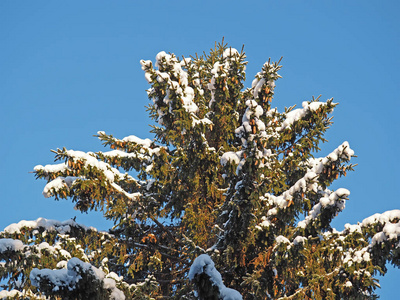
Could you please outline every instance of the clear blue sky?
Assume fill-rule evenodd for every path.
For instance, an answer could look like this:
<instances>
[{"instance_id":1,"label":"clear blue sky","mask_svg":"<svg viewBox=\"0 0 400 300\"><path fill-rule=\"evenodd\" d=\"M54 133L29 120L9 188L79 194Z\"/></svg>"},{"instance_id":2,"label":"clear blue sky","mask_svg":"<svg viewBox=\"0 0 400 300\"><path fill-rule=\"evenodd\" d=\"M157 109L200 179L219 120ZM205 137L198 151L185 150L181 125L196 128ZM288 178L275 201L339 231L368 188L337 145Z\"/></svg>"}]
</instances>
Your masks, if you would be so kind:
<instances>
[{"instance_id":1,"label":"clear blue sky","mask_svg":"<svg viewBox=\"0 0 400 300\"><path fill-rule=\"evenodd\" d=\"M346 209L333 223L341 231L345 223L355 223L374 213L400 208L399 186L399 140L400 24L398 15L400 8L399 1L308 1L304 0L266 1L117 1L24 1L2 0L0 4L0 142L0 179L2 191L0 201L0 230L12 222L41 217L64 220L77 215L77 221L104 229L109 226L97 215L82 215L73 210L70 202L45 199L41 194L45 181L36 181L30 172L35 165L53 163L53 154L48 150L63 147L76 150L95 151L103 149L99 141L91 136L101 129L118 137L134 134L142 138L149 137L149 121L144 107L148 102L145 90L148 86L139 63L139 59L152 59L161 50L187 56L210 48L224 37L231 46L240 49L243 43L248 57L247 79L248 85L267 59L277 60L283 55L281 78L277 83L275 104L280 110L322 94L323 100L333 97L339 104L334 113L335 124L326 136L330 142L323 146L322 154L327 154L347 139L358 156L353 162L359 164L355 171L334 185L352 191ZM382 299L396 299L400 271L391 269L382 281Z\"/></svg>"}]
</instances>

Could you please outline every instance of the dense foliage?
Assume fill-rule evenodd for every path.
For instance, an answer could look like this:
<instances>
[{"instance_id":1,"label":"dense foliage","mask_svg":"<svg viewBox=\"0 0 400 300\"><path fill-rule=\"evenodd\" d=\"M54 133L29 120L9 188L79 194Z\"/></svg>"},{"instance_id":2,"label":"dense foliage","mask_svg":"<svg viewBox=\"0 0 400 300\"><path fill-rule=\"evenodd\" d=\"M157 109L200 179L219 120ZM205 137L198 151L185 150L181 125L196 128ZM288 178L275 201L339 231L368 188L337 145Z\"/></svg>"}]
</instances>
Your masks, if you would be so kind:
<instances>
[{"instance_id":1,"label":"dense foliage","mask_svg":"<svg viewBox=\"0 0 400 300\"><path fill-rule=\"evenodd\" d=\"M329 190L332 182L354 169L350 161L354 153L346 141L323 158L314 157L331 122L330 114L337 105L332 99L322 102L314 98L303 103L301 108L289 107L282 113L271 107L280 64L268 60L256 75L251 88L244 89L246 58L244 53L220 43L207 54L189 59L161 52L156 57L156 63L140 61L150 86L148 96L152 101L147 110L158 125L153 127L154 140L130 136L120 139L99 131L98 137L110 151L92 153L63 149L54 151L59 164L34 167L36 176L47 181L43 194L56 199L70 199L81 212L99 210L116 225L106 233L78 224L73 220L63 222L41 219L13 224L0 233L0 277L5 285L0 297L40 299L46 296L61 299L196 299L197 293L204 299L231 299L220 288L225 286L236 290L246 299L373 299L378 282L373 275L386 273L386 263L400 264L400 210L377 214L355 225L347 225L341 233L330 226L332 219L344 209L350 191L345 189ZM189 277L189 270L194 260L202 254L204 266L214 266L219 272L207 273L205 267ZM224 284L216 284L213 274L221 274Z\"/></svg>"}]
</instances>

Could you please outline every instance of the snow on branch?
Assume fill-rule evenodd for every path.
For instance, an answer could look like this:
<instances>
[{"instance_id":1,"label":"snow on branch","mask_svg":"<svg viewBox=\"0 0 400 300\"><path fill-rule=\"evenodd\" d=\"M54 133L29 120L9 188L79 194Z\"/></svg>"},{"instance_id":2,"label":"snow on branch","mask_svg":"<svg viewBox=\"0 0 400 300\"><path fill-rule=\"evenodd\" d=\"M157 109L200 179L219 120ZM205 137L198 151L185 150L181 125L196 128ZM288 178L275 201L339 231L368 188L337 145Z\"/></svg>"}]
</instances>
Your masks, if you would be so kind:
<instances>
[{"instance_id":1,"label":"snow on branch","mask_svg":"<svg viewBox=\"0 0 400 300\"><path fill-rule=\"evenodd\" d=\"M229 88L226 79L233 70L234 72L234 66L239 62L241 55L235 48L229 48L224 50L221 60L214 63L210 71L212 75L210 81L207 85L207 89L211 92L211 99L208 106L211 110L213 108L213 104L217 101L215 97L216 97L217 83L223 84L222 90L224 91Z\"/></svg>"},{"instance_id":2,"label":"snow on branch","mask_svg":"<svg viewBox=\"0 0 400 300\"><path fill-rule=\"evenodd\" d=\"M65 221L61 221L42 218L37 219L33 221L22 220L21 222L11 224L6 227L3 232L10 234L17 234L21 233L21 229L26 228L32 229L32 230L41 228L46 231L50 232L54 231L60 234L69 234L73 227L85 230L86 231L93 231L97 232L97 229L93 227L88 227L84 225L78 223L71 219ZM108 232L101 232L101 233L109 236Z\"/></svg>"},{"instance_id":3,"label":"snow on branch","mask_svg":"<svg viewBox=\"0 0 400 300\"><path fill-rule=\"evenodd\" d=\"M319 199L319 203L313 206L313 207L304 220L303 220L298 223L298 227L304 229L310 224L311 224L322 215L324 209L331 209L333 208L335 212L341 211L345 208L345 204L344 200L351 194L347 189L340 188L333 192L327 189L324 196Z\"/></svg>"},{"instance_id":4,"label":"snow on branch","mask_svg":"<svg viewBox=\"0 0 400 300\"><path fill-rule=\"evenodd\" d=\"M110 165L117 166L127 171L134 169L139 172L144 170L148 175L153 168L153 164L156 157L160 156L162 152L165 153L168 151L161 151L168 149L165 147L156 145L155 142L147 138L146 139L142 139L134 135L127 136L122 139L115 138L111 135L106 135L104 131L99 131L97 136L104 141L104 145L109 145L113 150L104 152L102 151L96 152L98 158L103 161L109 163Z\"/></svg>"},{"instance_id":5,"label":"snow on branch","mask_svg":"<svg viewBox=\"0 0 400 300\"><path fill-rule=\"evenodd\" d=\"M342 211L345 206L343 199L346 199L350 193L347 189L340 188L335 192L323 188L319 182L320 176L326 167L336 162L340 162L340 160L344 160L348 161L354 155L354 151L350 147L348 142L344 142L327 156L322 158L310 158L307 162L308 166L305 175L301 178L293 185L288 189L278 196L267 193L260 199L269 203L270 208L267 214L261 221L257 228L260 229L267 227L271 224L269 220L278 213L278 209L284 210L291 206L297 198L296 195L300 194L304 195L310 192L315 194L320 193L322 196L308 214L305 220L299 222L299 227L304 228L320 215L322 210L327 207L335 207L337 211Z\"/></svg>"},{"instance_id":6,"label":"snow on branch","mask_svg":"<svg viewBox=\"0 0 400 300\"><path fill-rule=\"evenodd\" d=\"M326 102L319 102L315 101L311 102L305 101L302 102L302 108L295 109L287 113L286 112L286 117L281 126L276 128L276 131L280 131L291 128L292 125L298 121L306 117L307 113L316 111L322 106L323 106L327 105L329 101L333 101L331 99Z\"/></svg>"},{"instance_id":7,"label":"snow on branch","mask_svg":"<svg viewBox=\"0 0 400 300\"><path fill-rule=\"evenodd\" d=\"M35 166L34 169L35 172L43 172L44 176L45 174L46 179L49 179L49 175L52 174L57 173L64 172L67 170L71 170L71 168L65 163L62 163L58 164L49 164L44 166L40 165Z\"/></svg>"},{"instance_id":8,"label":"snow on branch","mask_svg":"<svg viewBox=\"0 0 400 300\"><path fill-rule=\"evenodd\" d=\"M268 215L274 215L278 212L275 208L286 209L291 204L296 193L310 191L317 191L318 186L316 181L317 175L313 172L308 172L291 187L280 195L279 196L275 196L267 192L262 199L266 201L270 204L276 207L269 210Z\"/></svg>"},{"instance_id":9,"label":"snow on branch","mask_svg":"<svg viewBox=\"0 0 400 300\"><path fill-rule=\"evenodd\" d=\"M104 154L109 153L110 156L115 156L116 153L120 156L139 158L146 159L148 154L150 156L154 154L157 155L160 150L165 147L156 145L154 141L153 141L148 138L143 139L138 137L134 135L130 135L125 137L121 139L116 138L111 135L107 135L104 131L98 131L97 136L100 140L105 141L104 145L111 145L111 149L118 148L114 151L118 151L118 149L123 149L127 152L122 151L118 152L99 152Z\"/></svg>"},{"instance_id":10,"label":"snow on branch","mask_svg":"<svg viewBox=\"0 0 400 300\"><path fill-rule=\"evenodd\" d=\"M61 190L61 189L66 188L68 189L72 187L78 178L79 179L83 180L85 179L81 177L77 177L69 176L65 177L59 176L61 177L58 177L46 184L44 188L42 193L45 198L48 198L52 196Z\"/></svg>"},{"instance_id":11,"label":"snow on branch","mask_svg":"<svg viewBox=\"0 0 400 300\"><path fill-rule=\"evenodd\" d=\"M67 266L67 261L76 256L85 261L95 261L100 257L103 251L107 252L111 248L117 244L113 235L103 231L99 231L93 227L88 227L78 224L74 220L60 221L41 218L33 221L22 221L7 226L0 234L0 259L5 262L0 262L1 278L8 280L8 287L20 290L20 284L29 278L29 273L32 267L49 267L48 259L52 259L51 267L56 263L57 268L62 268ZM93 246L97 248L100 241L101 247L93 251ZM32 299L38 299L36 293Z\"/></svg>"},{"instance_id":12,"label":"snow on branch","mask_svg":"<svg viewBox=\"0 0 400 300\"><path fill-rule=\"evenodd\" d=\"M226 152L221 156L220 161L221 165L225 166L228 164L237 164L236 173L238 176L247 160L246 148L250 149L252 154L257 161L257 168L262 168L268 166L272 156L273 156L271 149L261 148L263 149L259 149L255 146L258 141L267 140L266 127L264 122L260 119L264 111L262 107L254 100L247 100L246 103L247 108L242 118L242 125L235 129L235 133L238 138L240 138L243 146L241 150L236 152L230 151Z\"/></svg>"},{"instance_id":13,"label":"snow on branch","mask_svg":"<svg viewBox=\"0 0 400 300\"><path fill-rule=\"evenodd\" d=\"M343 261L343 263L350 267L354 264L352 263L358 263L367 262L371 260L371 256L369 251L370 247L363 247L362 249L358 250L353 249L349 249L349 250L344 252L342 257Z\"/></svg>"},{"instance_id":14,"label":"snow on branch","mask_svg":"<svg viewBox=\"0 0 400 300\"><path fill-rule=\"evenodd\" d=\"M348 161L354 156L354 151L350 148L349 144L346 140L338 147L333 151L325 157L321 158L309 158L307 162L309 167L309 170L314 172L318 174L322 173L324 168L330 163L336 162L337 161L341 159Z\"/></svg>"},{"instance_id":15,"label":"snow on branch","mask_svg":"<svg viewBox=\"0 0 400 300\"><path fill-rule=\"evenodd\" d=\"M104 238L108 239L114 237L107 232L99 231L93 227L89 227L77 223L71 219L63 222L55 220L51 220L43 218L39 218L34 221L29 221L23 220L17 223L9 224L0 234L0 242L0 253L8 250L11 251L19 252L26 257L33 255L41 255L42 252L51 253L63 259L67 259L71 258L71 254L67 251L63 249L64 241L71 241L74 245L76 241L76 233L79 233L87 235L91 233L99 236L100 240ZM53 232L57 234L56 240L51 242L52 245L44 241L38 244L38 238L41 239ZM26 234L26 231L30 233L31 238L22 237L29 244L25 245L22 240L7 238L10 237L17 237L21 238L21 234ZM80 250L82 245L77 245L76 249L82 254L82 257L86 257L85 253Z\"/></svg>"},{"instance_id":16,"label":"snow on branch","mask_svg":"<svg viewBox=\"0 0 400 300\"><path fill-rule=\"evenodd\" d=\"M381 224L385 224L389 222L391 222L395 220L400 220L400 209L397 209L393 210L387 211L381 214L377 213L369 217L364 219L361 224L362 227L366 227L374 225L379 223Z\"/></svg>"},{"instance_id":17,"label":"snow on branch","mask_svg":"<svg viewBox=\"0 0 400 300\"><path fill-rule=\"evenodd\" d=\"M269 60L265 62L262 68L262 71L257 73L254 80L252 82L252 86L254 99L260 98L260 95L263 103L267 102L267 103L271 101L274 93L275 81L282 77L277 73L281 68L279 62L273 63Z\"/></svg>"},{"instance_id":18,"label":"snow on branch","mask_svg":"<svg viewBox=\"0 0 400 300\"><path fill-rule=\"evenodd\" d=\"M125 137L121 140L125 142L131 142L140 145L145 148L149 149L151 146L153 142L149 139L148 138L144 139L142 139L134 135L130 135L130 136Z\"/></svg>"},{"instance_id":19,"label":"snow on branch","mask_svg":"<svg viewBox=\"0 0 400 300\"><path fill-rule=\"evenodd\" d=\"M4 299L2 300L9 299L43 299L43 300L47 299L46 296L40 295L36 295L30 290L25 290L21 292L21 291L13 289L9 291L5 290L0 291L0 299Z\"/></svg>"},{"instance_id":20,"label":"snow on branch","mask_svg":"<svg viewBox=\"0 0 400 300\"><path fill-rule=\"evenodd\" d=\"M156 61L155 65L159 70L155 70L152 65L151 61L147 61L141 60L142 69L145 71L145 78L150 84L158 82L166 85L165 95L162 101L163 105L169 106L169 113L173 114L175 108L176 99L189 114L195 115L199 109L194 100L195 93L192 87L189 86L188 77L188 73L182 69L183 67L191 64L191 59L184 59L180 62L174 54L168 54L162 50L156 56ZM164 124L163 118L166 113L160 110L157 103L155 104L158 114L158 121L160 125Z\"/></svg>"},{"instance_id":21,"label":"snow on branch","mask_svg":"<svg viewBox=\"0 0 400 300\"><path fill-rule=\"evenodd\" d=\"M0 239L0 254L7 251L14 251L14 252L22 250L24 248L24 244L20 240L8 239Z\"/></svg>"},{"instance_id":22,"label":"snow on branch","mask_svg":"<svg viewBox=\"0 0 400 300\"><path fill-rule=\"evenodd\" d=\"M116 287L115 279L109 278L105 278L104 272L89 263L82 262L80 259L74 257L68 261L66 269L57 269L53 270L47 269L40 269L34 268L30 274L30 278L32 285L50 294L57 295L66 296L83 290L88 289L87 285L89 284L89 291L83 292L83 295L87 294L90 298L102 292L99 289L108 290L110 294L109 299L118 300L124 300L125 296L123 292Z\"/></svg>"},{"instance_id":23,"label":"snow on branch","mask_svg":"<svg viewBox=\"0 0 400 300\"><path fill-rule=\"evenodd\" d=\"M117 184L116 183L112 183L111 185L114 189L128 198L132 200L137 200L142 194L139 192L133 193L129 193L127 192L123 189Z\"/></svg>"},{"instance_id":24,"label":"snow on branch","mask_svg":"<svg viewBox=\"0 0 400 300\"><path fill-rule=\"evenodd\" d=\"M204 125L212 126L214 125L212 121L206 117L205 117L201 119L194 115L192 117L192 127L194 127L200 125Z\"/></svg>"},{"instance_id":25,"label":"snow on branch","mask_svg":"<svg viewBox=\"0 0 400 300\"><path fill-rule=\"evenodd\" d=\"M243 299L239 292L233 289L227 288L223 283L221 275L217 270L214 263L210 257L206 254L200 254L194 261L190 269L189 274L189 279L195 284L198 295L201 299L210 299L206 297L215 296L211 299L217 299L216 297L221 300L241 300Z\"/></svg>"},{"instance_id":26,"label":"snow on branch","mask_svg":"<svg viewBox=\"0 0 400 300\"><path fill-rule=\"evenodd\" d=\"M121 178L128 176L128 179L135 181L135 179L129 175L125 174L121 174L118 169L112 167L107 163L98 160L93 152L87 152L87 153L80 151L70 150L66 150L62 153L74 162L82 161L84 165L87 169L89 167L98 169L102 172L110 183L111 183Z\"/></svg>"},{"instance_id":27,"label":"snow on branch","mask_svg":"<svg viewBox=\"0 0 400 300\"><path fill-rule=\"evenodd\" d=\"M376 245L390 240L394 241L398 241L400 238L400 209L395 210L387 211L381 214L378 213L364 219L362 222L355 225L347 224L345 226L345 230L340 234L350 234L354 232L364 233L367 234L367 237L371 238L370 246L372 247ZM381 229L372 236L369 233L369 229ZM400 241L396 246L396 248L400 248Z\"/></svg>"},{"instance_id":28,"label":"snow on branch","mask_svg":"<svg viewBox=\"0 0 400 300\"><path fill-rule=\"evenodd\" d=\"M107 183L115 188L116 183L122 179L137 182L134 178L127 173L123 174L117 169L112 167L111 165L103 161L99 161L96 154L91 152L84 153L86 152L71 150L59 149L56 151L58 160L64 158L68 160L67 166L74 168L77 173L81 173L83 175L78 177L69 176L65 177L61 176L49 181L44 188L43 194L46 198L56 194L60 191L64 189L67 191L77 183L77 180L87 180L91 179L84 170L91 172L95 169L105 176ZM61 167L52 168L49 166L44 167L42 166L36 166L34 171L38 174L44 170L47 174L53 170L60 170ZM120 193L122 188L115 189ZM64 197L66 194L64 190Z\"/></svg>"},{"instance_id":29,"label":"snow on branch","mask_svg":"<svg viewBox=\"0 0 400 300\"><path fill-rule=\"evenodd\" d=\"M381 261L382 259L386 260L388 259L383 257L394 257L395 255L382 254L382 250L386 248L386 244L388 244L388 248L384 251L400 251L400 210L392 210L379 214L375 214L365 219L357 224L345 224L345 229L339 233L334 228L332 232L326 232L322 235L327 238L335 238L335 248L340 250L342 254L341 257L343 264L349 267L355 264L364 264L369 262L373 259ZM360 246L346 247L346 240L348 240L357 239ZM363 271L369 278L372 274L366 270Z\"/></svg>"},{"instance_id":30,"label":"snow on branch","mask_svg":"<svg viewBox=\"0 0 400 300\"><path fill-rule=\"evenodd\" d=\"M230 152L225 152L221 157L220 162L223 167L229 163L238 165L240 162L241 153L242 151L235 152L229 151Z\"/></svg>"},{"instance_id":31,"label":"snow on branch","mask_svg":"<svg viewBox=\"0 0 400 300\"><path fill-rule=\"evenodd\" d=\"M265 124L261 120L260 118L263 114L263 108L254 100L247 100L246 103L247 108L242 118L242 125L235 130L235 134L240 138L244 147L247 147L248 143L253 141L257 134L260 138L267 138L266 131L265 133L266 128Z\"/></svg>"}]
</instances>

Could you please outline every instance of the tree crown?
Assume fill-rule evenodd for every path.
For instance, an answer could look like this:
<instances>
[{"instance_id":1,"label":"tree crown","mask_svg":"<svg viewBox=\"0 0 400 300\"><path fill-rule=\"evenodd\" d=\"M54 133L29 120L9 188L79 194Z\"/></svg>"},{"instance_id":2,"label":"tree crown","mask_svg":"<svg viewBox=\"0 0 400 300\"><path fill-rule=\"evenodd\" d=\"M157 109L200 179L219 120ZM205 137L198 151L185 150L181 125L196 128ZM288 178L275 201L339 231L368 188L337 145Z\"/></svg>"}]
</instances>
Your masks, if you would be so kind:
<instances>
[{"instance_id":1,"label":"tree crown","mask_svg":"<svg viewBox=\"0 0 400 300\"><path fill-rule=\"evenodd\" d=\"M151 102L148 108L150 116L156 123L152 128L154 139L142 139L132 135L120 139L99 130L97 137L111 150L87 153L63 148L54 151L58 164L34 167L36 177L48 181L43 191L44 196L72 200L81 212L99 210L116 225L106 233L70 220L62 222L43 219L12 224L0 233L0 278L7 281L0 296L39 299L44 295L62 299L162 299L166 297L180 299L278 299L373 299L378 285L375 274L385 274L387 262L399 266L400 252L400 209L374 215L355 225L348 225L340 232L330 226L333 218L344 209L350 192L343 188L330 190L332 183L355 167L349 162L355 153L345 141L325 157L315 157L325 132L332 123L331 113L337 105L332 98L323 103L318 98L303 102L301 108L290 107L281 112L272 106L276 82L279 78L280 62L267 61L255 76L250 88L244 89L246 54L222 43L205 55L179 59L175 54L157 53L155 64L148 60L139 62L151 87L146 91Z\"/></svg>"}]
</instances>

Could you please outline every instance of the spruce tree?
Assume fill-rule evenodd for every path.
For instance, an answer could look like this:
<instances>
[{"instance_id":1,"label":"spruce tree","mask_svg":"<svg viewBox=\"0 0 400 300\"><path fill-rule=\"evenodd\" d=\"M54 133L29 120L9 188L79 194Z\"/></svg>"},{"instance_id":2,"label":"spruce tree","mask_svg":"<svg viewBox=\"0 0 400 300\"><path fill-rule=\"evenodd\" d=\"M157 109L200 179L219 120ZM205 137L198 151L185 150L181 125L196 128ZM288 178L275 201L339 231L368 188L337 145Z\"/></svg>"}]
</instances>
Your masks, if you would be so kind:
<instances>
[{"instance_id":1,"label":"spruce tree","mask_svg":"<svg viewBox=\"0 0 400 300\"><path fill-rule=\"evenodd\" d=\"M390 263L398 267L400 262L400 210L394 210L372 216L354 225L347 224L342 232L331 227L332 219L343 210L350 193L346 188L329 189L333 182L354 168L350 161L354 154L347 141L323 157L316 156L325 133L332 123L331 113L337 105L332 99L322 102L318 98L303 102L301 108L290 107L281 112L272 107L275 86L280 68L279 62L267 61L256 75L250 88L244 88L246 61L245 53L221 43L211 49L209 54L187 58L161 52L156 55L156 62L140 61L150 87L147 92L151 101L147 111L156 125L152 126L153 139L142 139L132 135L120 139L101 131L96 135L109 150L89 153L62 148L54 151L57 164L34 167L35 177L47 180L43 196L71 200L80 212L101 211L106 219L113 221L115 225L106 232L78 224L73 219L63 222L41 218L10 225L0 233L0 278L4 284L1 299L226 299L376 299L377 275L387 273L386 265Z\"/></svg>"}]
</instances>

